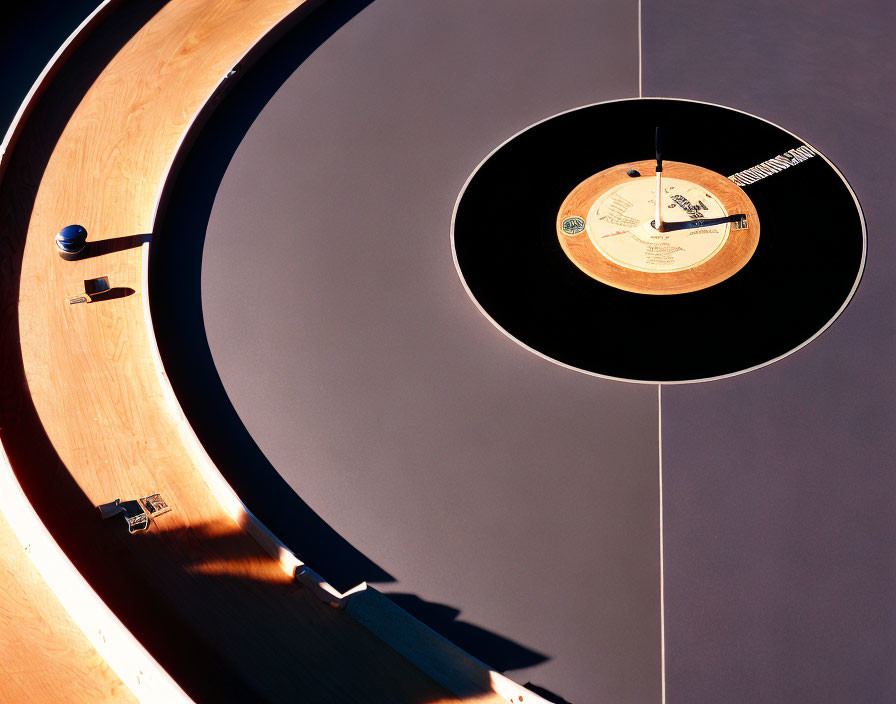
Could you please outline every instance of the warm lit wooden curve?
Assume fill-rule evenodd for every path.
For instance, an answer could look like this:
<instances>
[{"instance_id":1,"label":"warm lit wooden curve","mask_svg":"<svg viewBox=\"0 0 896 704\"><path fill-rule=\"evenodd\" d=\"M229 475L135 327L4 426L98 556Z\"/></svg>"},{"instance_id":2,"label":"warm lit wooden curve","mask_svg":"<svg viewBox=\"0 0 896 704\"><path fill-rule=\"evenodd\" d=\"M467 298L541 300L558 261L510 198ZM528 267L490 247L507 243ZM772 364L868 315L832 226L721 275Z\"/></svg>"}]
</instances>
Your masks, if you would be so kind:
<instances>
[{"instance_id":1,"label":"warm lit wooden curve","mask_svg":"<svg viewBox=\"0 0 896 704\"><path fill-rule=\"evenodd\" d=\"M156 623L138 625L155 640L151 652L173 675L189 678L188 694L209 696L223 690L242 700L437 702L455 700L457 694L478 701L539 701L538 697L469 658L388 605L371 589L335 609L295 580L266 542L263 530L226 495L213 467L205 466L160 370L146 312L143 266L160 195L184 136L231 69L272 29L297 18L301 0L170 0L148 19L102 69L65 124L32 196L30 177L9 165L2 184L8 194L21 188L22 206L5 219L3 238L22 265L16 302L5 296L16 319L4 322L2 344L20 348L21 380L6 380L1 439L10 449L12 468L47 524L49 512L73 511L66 544L80 553L75 562L90 575L103 576L102 594L122 600L143 600L127 614L151 608ZM128 537L119 520L100 521L94 507L117 498L129 499L159 492L173 508L146 533ZM53 233L72 222L86 226L93 247L81 261L63 261L54 250ZM69 305L68 297L83 291L83 280L106 275L116 295L90 304ZM90 664L95 654L73 659Z\"/></svg>"},{"instance_id":2,"label":"warm lit wooden curve","mask_svg":"<svg viewBox=\"0 0 896 704\"><path fill-rule=\"evenodd\" d=\"M129 702L145 700L189 701L185 694L139 644L80 575L50 535L26 497L9 464L5 451L0 445L0 691L5 702ZM60 69L80 44L114 7L113 0L103 0L58 49L37 78L10 125L0 147L0 182L29 116ZM7 265L0 278L0 289L6 301L14 291L15 278ZM4 197L3 232L10 235L17 212ZM15 259L15 238L0 239L6 264ZM8 378L12 345L2 347L0 366ZM4 412L12 397L4 393Z\"/></svg>"},{"instance_id":3,"label":"warm lit wooden curve","mask_svg":"<svg viewBox=\"0 0 896 704\"><path fill-rule=\"evenodd\" d=\"M30 559L2 513L0 513L0 677L3 701L30 703L68 702L90 704L97 702L132 702L137 701L66 612Z\"/></svg>"}]
</instances>

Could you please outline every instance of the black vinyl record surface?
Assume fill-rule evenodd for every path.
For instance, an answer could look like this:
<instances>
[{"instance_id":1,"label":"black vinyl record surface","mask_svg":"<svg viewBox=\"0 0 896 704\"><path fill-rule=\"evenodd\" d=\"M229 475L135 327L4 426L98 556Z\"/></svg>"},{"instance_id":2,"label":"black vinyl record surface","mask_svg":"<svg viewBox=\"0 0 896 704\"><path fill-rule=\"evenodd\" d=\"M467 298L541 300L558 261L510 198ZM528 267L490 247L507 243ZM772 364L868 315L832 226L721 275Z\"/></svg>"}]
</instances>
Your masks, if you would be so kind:
<instances>
[{"instance_id":1,"label":"black vinyl record surface","mask_svg":"<svg viewBox=\"0 0 896 704\"><path fill-rule=\"evenodd\" d=\"M805 144L797 137L762 119L722 106L674 99L632 99L592 105L555 116L526 129L495 150L471 176L457 203L452 234L457 267L472 297L496 325L525 346L553 360L589 373L626 380L668 382L704 380L734 374L769 363L801 347L832 323L855 292L864 265L866 241L864 223L856 198L841 174L820 154L743 188L757 209L762 228L757 249L746 266L728 280L698 292L660 296L630 293L596 281L578 269L562 251L555 229L558 210L568 194L585 178L617 164L653 158L655 125L662 124L665 132L664 159L699 165L728 177Z\"/></svg>"}]
</instances>

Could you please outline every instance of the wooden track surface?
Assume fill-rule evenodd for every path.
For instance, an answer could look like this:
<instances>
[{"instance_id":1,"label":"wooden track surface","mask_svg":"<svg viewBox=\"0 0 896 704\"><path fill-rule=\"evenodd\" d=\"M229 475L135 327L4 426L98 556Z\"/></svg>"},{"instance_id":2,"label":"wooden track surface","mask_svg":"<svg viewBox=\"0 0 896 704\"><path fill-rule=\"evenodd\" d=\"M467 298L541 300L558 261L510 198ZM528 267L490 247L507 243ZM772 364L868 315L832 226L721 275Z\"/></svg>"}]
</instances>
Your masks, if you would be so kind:
<instances>
[{"instance_id":1,"label":"wooden track surface","mask_svg":"<svg viewBox=\"0 0 896 704\"><path fill-rule=\"evenodd\" d=\"M0 514L0 680L0 701L26 703L76 702L88 704L96 702L132 702L137 701L71 619L37 570L1 512Z\"/></svg>"},{"instance_id":2,"label":"wooden track surface","mask_svg":"<svg viewBox=\"0 0 896 704\"><path fill-rule=\"evenodd\" d=\"M157 201L175 154L191 124L232 67L270 30L292 15L302 3L296 0L148 0L127 6L128 19L139 31L118 47L105 35L106 48L93 54L108 61L83 94L60 78L50 89L7 165L0 195L3 216L2 339L4 369L0 437L17 477L47 527L94 588L190 695L199 700L282 701L430 702L456 700L456 696L386 645L346 612L329 607L293 580L228 511L198 470L184 440L183 418L172 409L153 361L153 346L144 317L141 244L150 240ZM159 492L173 508L146 533L128 536L121 520L101 521L95 506L118 498L130 499ZM54 252L53 233L71 222L87 227L92 245L83 260L65 263ZM115 681L88 649L71 644L58 666L100 671L106 679L97 684L117 693ZM70 306L66 298L83 290L84 279L107 275L116 295L94 303ZM502 701L486 678L453 690L478 701Z\"/></svg>"},{"instance_id":3,"label":"wooden track surface","mask_svg":"<svg viewBox=\"0 0 896 704\"><path fill-rule=\"evenodd\" d=\"M8 457L0 445L0 695L3 702L87 702L148 700L187 701L186 696L113 614L74 568L34 511L10 467ZM115 0L104 0L61 45L36 80L11 123L0 148L0 182L21 137L26 147L17 164L20 168L18 186L24 181L34 182L42 164L46 134L24 128L46 90L82 43L116 6ZM11 198L9 189L0 190L3 196L3 232L9 236L0 239L4 255L0 289L5 301L14 300L17 285L16 238L12 233L18 207L26 204L29 198ZM11 343L0 346L2 368L4 416L19 410L9 385L18 362L17 345ZM4 331L10 328L4 315Z\"/></svg>"}]
</instances>

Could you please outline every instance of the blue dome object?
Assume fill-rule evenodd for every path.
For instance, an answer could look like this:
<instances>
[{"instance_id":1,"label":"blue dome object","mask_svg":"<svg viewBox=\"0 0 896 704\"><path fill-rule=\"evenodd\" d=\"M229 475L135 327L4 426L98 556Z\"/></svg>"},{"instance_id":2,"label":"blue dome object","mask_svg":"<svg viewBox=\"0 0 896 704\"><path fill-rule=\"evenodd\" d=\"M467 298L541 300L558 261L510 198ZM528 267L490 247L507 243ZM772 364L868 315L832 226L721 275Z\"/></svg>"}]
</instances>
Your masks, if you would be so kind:
<instances>
[{"instance_id":1,"label":"blue dome object","mask_svg":"<svg viewBox=\"0 0 896 704\"><path fill-rule=\"evenodd\" d=\"M83 227L79 225L70 225L63 228L56 234L55 239L56 245L60 252L68 254L74 254L79 252L85 247L88 231Z\"/></svg>"}]
</instances>

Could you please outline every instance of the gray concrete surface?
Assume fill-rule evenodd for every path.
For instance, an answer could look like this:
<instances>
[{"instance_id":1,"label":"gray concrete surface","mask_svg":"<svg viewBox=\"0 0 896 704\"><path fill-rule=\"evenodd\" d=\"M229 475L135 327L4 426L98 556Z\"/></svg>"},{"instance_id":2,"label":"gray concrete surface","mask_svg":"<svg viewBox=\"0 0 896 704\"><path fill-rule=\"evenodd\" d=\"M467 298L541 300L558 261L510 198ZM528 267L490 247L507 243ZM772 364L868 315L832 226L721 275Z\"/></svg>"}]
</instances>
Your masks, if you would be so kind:
<instances>
[{"instance_id":1,"label":"gray concrete surface","mask_svg":"<svg viewBox=\"0 0 896 704\"><path fill-rule=\"evenodd\" d=\"M859 195L869 230L869 259L858 293L841 318L810 346L771 367L727 381L663 389L663 428L668 702L896 702L896 556L896 479L894 460L896 328L894 318L896 248L892 236L893 160L896 155L896 68L891 49L896 7L890 2L692 3L645 0L643 7L644 94L684 97L723 103L768 118L814 144L836 163Z\"/></svg>"},{"instance_id":2,"label":"gray concrete surface","mask_svg":"<svg viewBox=\"0 0 896 704\"><path fill-rule=\"evenodd\" d=\"M388 575L377 585L459 642L523 682L531 681L575 702L656 702L660 700L655 388L606 383L553 366L515 346L483 319L463 291L451 264L447 228L457 191L480 159L510 134L549 114L598 100L637 95L636 3L421 3L375 0L304 61L260 115L234 156L210 216L202 273L203 306L209 343L226 391L254 439L300 497ZM894 184L894 62L888 49L896 18L885 2L704 3L643 1L643 94L715 101L768 118L820 148L839 166L859 194L869 227L870 253L864 281L846 313L813 344L773 366L731 380L663 389L663 425L667 695L669 702L888 702L896 699L894 475L894 249L887 226Z\"/></svg>"},{"instance_id":3,"label":"gray concrete surface","mask_svg":"<svg viewBox=\"0 0 896 704\"><path fill-rule=\"evenodd\" d=\"M602 381L550 364L512 343L481 316L462 288L452 262L448 231L453 205L465 179L488 152L516 131L548 115L582 104L638 94L637 6L630 2L407 2L374 0L305 60L270 101L244 138L225 174L208 223L202 267L203 310L209 345L229 397L253 438L295 491L339 533L395 579L377 586L466 648L523 683L530 681L571 701L646 702L660 699L657 389Z\"/></svg>"}]
</instances>

